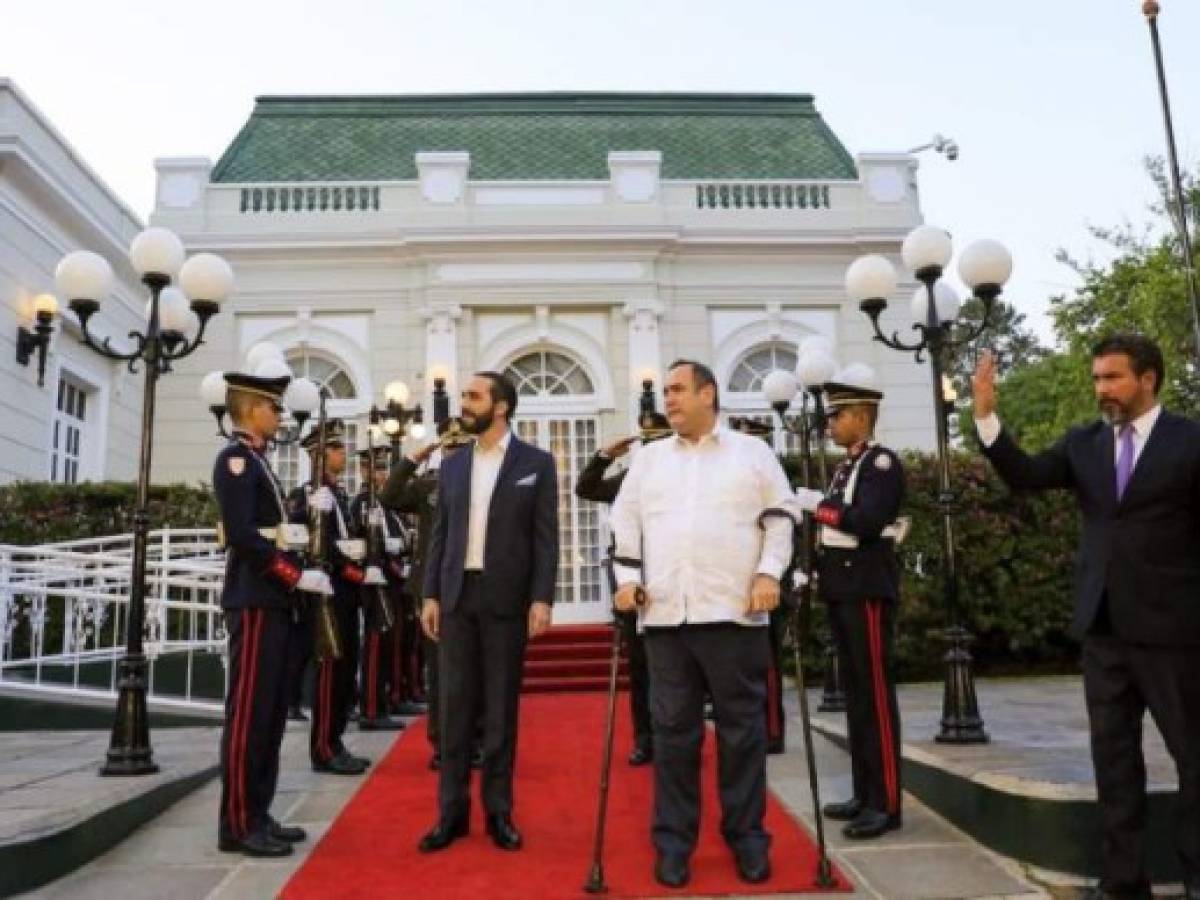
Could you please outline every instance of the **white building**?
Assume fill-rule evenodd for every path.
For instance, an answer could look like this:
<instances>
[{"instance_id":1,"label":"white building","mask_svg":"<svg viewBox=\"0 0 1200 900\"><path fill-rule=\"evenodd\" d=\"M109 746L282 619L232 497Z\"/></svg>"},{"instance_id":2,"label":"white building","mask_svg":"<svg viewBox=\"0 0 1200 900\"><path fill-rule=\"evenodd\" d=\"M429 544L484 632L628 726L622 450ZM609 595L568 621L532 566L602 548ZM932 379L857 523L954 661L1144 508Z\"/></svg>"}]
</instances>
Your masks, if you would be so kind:
<instances>
[{"instance_id":1,"label":"white building","mask_svg":"<svg viewBox=\"0 0 1200 900\"><path fill-rule=\"evenodd\" d=\"M98 250L112 262L117 276L114 293L96 317L95 327L119 340L142 320L145 301L137 277L126 260L129 241L143 226L132 212L111 192L29 100L7 78L0 78L0 483L22 480L78 481L107 479L132 480L136 474L142 394L140 376L96 354L81 343L77 321L62 301L46 358L44 385L39 387L37 355L23 366L17 362L18 328L33 326L33 297L54 291L53 271L62 255L76 249Z\"/></svg>"},{"instance_id":2,"label":"white building","mask_svg":"<svg viewBox=\"0 0 1200 900\"><path fill-rule=\"evenodd\" d=\"M333 389L335 412L359 421L390 379L403 378L428 409L434 376L448 377L451 394L476 369L508 370L520 383L519 431L555 453L561 478L563 553L560 600L599 600L600 514L570 495L579 468L603 441L631 431L644 377L660 382L666 364L680 356L709 362L717 373L726 412L768 414L757 388L767 370L794 366L796 342L812 333L833 337L843 360L875 365L888 394L879 436L897 447L930 447L934 435L928 369L871 341L867 317L844 301L843 274L850 261L866 251L898 256L900 240L920 220L914 158L903 154L849 155L805 95L511 94L507 95L360 97L264 97L216 166L202 158L160 159L154 223L177 230L190 251L217 251L231 262L239 279L235 296L209 326L208 343L162 382L156 446L158 480L208 480L214 448L213 423L196 398L199 379L209 370L235 368L251 344L268 339L285 347L297 372L317 376ZM906 327L907 303L883 317L888 330Z\"/></svg>"}]
</instances>

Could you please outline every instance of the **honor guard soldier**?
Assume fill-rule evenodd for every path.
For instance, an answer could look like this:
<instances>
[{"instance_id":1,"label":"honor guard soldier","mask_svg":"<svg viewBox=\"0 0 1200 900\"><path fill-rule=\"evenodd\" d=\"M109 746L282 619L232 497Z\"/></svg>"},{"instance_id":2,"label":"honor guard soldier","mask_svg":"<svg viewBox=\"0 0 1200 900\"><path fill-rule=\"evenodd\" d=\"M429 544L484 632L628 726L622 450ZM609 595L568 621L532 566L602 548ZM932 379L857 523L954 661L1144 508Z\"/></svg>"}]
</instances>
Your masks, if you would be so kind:
<instances>
[{"instance_id":1,"label":"honor guard soldier","mask_svg":"<svg viewBox=\"0 0 1200 900\"><path fill-rule=\"evenodd\" d=\"M767 752L770 756L785 753L786 723L782 661L784 649L784 634L796 602L791 589L794 568L790 566L781 580L781 599L779 605L769 613L770 656L768 660L766 710L767 740ZM734 430L764 439L769 445L773 431L770 425L748 417L730 418L730 425Z\"/></svg>"},{"instance_id":2,"label":"honor guard soldier","mask_svg":"<svg viewBox=\"0 0 1200 900\"><path fill-rule=\"evenodd\" d=\"M673 434L668 420L661 413L647 410L639 416L640 434L623 438L600 450L587 463L576 484L575 493L580 499L611 504L616 500L627 469L606 477L605 473L615 461L626 455L631 445L639 439L645 444ZM644 641L637 628L637 612L619 612L615 613L627 649L631 712L634 729L634 745L628 757L629 766L641 766L653 761L652 729L648 696L649 686ZM611 578L611 545L608 569ZM610 587L615 594L616 586L610 582Z\"/></svg>"},{"instance_id":3,"label":"honor guard soldier","mask_svg":"<svg viewBox=\"0 0 1200 900\"><path fill-rule=\"evenodd\" d=\"M226 567L221 599L228 639L228 687L221 747L222 790L217 841L221 851L239 851L251 856L284 857L292 852L292 844L307 837L301 828L281 825L269 813L278 780L280 749L287 716L287 660L294 613L306 592L330 594L333 590L327 575L318 569L303 570L289 546L304 543L305 536L288 527L282 490L264 453L267 443L277 430L282 409L281 398L290 378L265 378L227 373L227 407L233 422L232 440L220 451L213 469L213 485L220 512L220 535L226 551Z\"/></svg>"},{"instance_id":4,"label":"honor guard soldier","mask_svg":"<svg viewBox=\"0 0 1200 900\"><path fill-rule=\"evenodd\" d=\"M420 466L429 462L436 451L440 450L442 462L472 442L472 437L463 429L461 419L454 417L442 420L437 426L438 439L410 457L403 457L394 465L386 483L378 497L385 508L417 517L417 540L410 573L407 582L409 594L414 607L421 602L426 554L437 501L438 473L435 467L418 474ZM430 762L430 769L437 769L440 763L439 744L437 656L436 644L422 636L426 673L426 695L428 699L427 733L433 752ZM481 756L476 752L472 762L477 768Z\"/></svg>"},{"instance_id":5,"label":"honor guard soldier","mask_svg":"<svg viewBox=\"0 0 1200 900\"><path fill-rule=\"evenodd\" d=\"M291 495L290 511L293 522L308 522L310 504L321 511L329 557L328 561L334 593L333 607L342 656L317 661L310 741L310 755L314 771L356 776L366 770L370 760L350 754L342 741L354 698L360 646L359 588L369 576L382 581L382 571L369 572L363 564L365 545L352 534L348 496L338 481L346 467L345 428L340 418L325 421L323 436L319 427L313 429L300 443L314 458L322 443L325 448L325 483L312 492L307 486L298 487Z\"/></svg>"},{"instance_id":6,"label":"honor guard soldier","mask_svg":"<svg viewBox=\"0 0 1200 900\"><path fill-rule=\"evenodd\" d=\"M895 545L903 538L907 522L897 519L906 489L900 457L872 439L883 394L874 387L874 371L864 365L853 365L824 386L831 439L847 453L833 474L828 494L806 488L797 489L798 503L820 523L819 595L826 604L845 682L848 728L853 780L853 798L824 807L827 818L848 821L843 831L848 838L874 838L901 826L900 725L892 667L894 632L901 580Z\"/></svg>"},{"instance_id":7,"label":"honor guard soldier","mask_svg":"<svg viewBox=\"0 0 1200 900\"><path fill-rule=\"evenodd\" d=\"M405 722L389 717L387 706L392 657L395 649L404 642L394 639L406 626L403 617L405 575L403 557L403 528L396 513L385 509L378 500L377 491L382 488L388 476L391 450L387 447L359 450L360 482L363 486L350 505L352 520L358 532L370 547L372 528L383 530L383 556L381 568L386 578L386 598L392 617L391 627L385 629L364 612L365 630L360 677L360 730L402 730ZM380 561L368 556L373 563ZM369 487L368 479L375 483Z\"/></svg>"}]
</instances>

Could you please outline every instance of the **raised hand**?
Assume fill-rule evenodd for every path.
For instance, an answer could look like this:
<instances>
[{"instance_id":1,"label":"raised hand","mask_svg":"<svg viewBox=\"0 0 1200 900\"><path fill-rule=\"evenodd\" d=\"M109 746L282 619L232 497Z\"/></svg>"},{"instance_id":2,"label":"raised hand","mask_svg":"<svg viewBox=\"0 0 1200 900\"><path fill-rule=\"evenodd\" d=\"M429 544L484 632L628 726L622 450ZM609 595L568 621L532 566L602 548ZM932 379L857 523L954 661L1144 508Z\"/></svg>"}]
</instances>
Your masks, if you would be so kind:
<instances>
[{"instance_id":1,"label":"raised hand","mask_svg":"<svg viewBox=\"0 0 1200 900\"><path fill-rule=\"evenodd\" d=\"M979 357L972 379L974 418L978 420L985 419L996 411L996 380L997 366L995 356L991 350L984 350Z\"/></svg>"}]
</instances>

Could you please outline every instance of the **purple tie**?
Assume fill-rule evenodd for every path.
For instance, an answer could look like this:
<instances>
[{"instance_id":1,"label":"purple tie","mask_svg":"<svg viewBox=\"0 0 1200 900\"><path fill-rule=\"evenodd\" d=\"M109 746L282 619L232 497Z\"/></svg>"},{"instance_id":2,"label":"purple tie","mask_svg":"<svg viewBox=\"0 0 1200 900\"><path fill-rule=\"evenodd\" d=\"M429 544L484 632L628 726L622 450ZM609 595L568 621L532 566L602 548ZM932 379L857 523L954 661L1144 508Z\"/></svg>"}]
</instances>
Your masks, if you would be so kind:
<instances>
[{"instance_id":1,"label":"purple tie","mask_svg":"<svg viewBox=\"0 0 1200 900\"><path fill-rule=\"evenodd\" d=\"M1116 467L1116 480L1117 500L1121 499L1130 479L1132 473L1134 460L1134 448L1133 439L1134 427L1130 424L1126 424L1120 430L1120 455Z\"/></svg>"}]
</instances>

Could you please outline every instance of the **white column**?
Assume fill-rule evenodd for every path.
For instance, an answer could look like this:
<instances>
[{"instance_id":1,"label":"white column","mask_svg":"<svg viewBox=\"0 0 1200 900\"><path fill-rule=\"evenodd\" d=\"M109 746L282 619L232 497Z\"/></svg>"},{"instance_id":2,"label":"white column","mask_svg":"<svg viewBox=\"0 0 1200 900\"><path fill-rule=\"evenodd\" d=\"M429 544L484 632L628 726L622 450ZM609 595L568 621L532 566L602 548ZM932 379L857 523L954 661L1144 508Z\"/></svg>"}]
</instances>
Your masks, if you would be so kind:
<instances>
[{"instance_id":1,"label":"white column","mask_svg":"<svg viewBox=\"0 0 1200 900\"><path fill-rule=\"evenodd\" d=\"M426 410L432 414L432 396L435 378L444 378L451 401L450 405L452 413L457 409L457 371L458 367L457 350L457 321L462 315L462 308L456 304L436 304L425 307L423 314L426 324L425 376Z\"/></svg>"},{"instance_id":2,"label":"white column","mask_svg":"<svg viewBox=\"0 0 1200 900\"><path fill-rule=\"evenodd\" d=\"M659 321L663 311L662 303L654 299L642 299L627 302L622 310L629 323L628 344L628 367L629 387L632 397L630 409L630 419L636 421L638 406L637 402L642 390L642 382L648 378L653 380L656 391L661 389L664 375L659 326Z\"/></svg>"}]
</instances>

